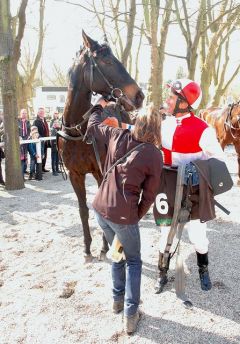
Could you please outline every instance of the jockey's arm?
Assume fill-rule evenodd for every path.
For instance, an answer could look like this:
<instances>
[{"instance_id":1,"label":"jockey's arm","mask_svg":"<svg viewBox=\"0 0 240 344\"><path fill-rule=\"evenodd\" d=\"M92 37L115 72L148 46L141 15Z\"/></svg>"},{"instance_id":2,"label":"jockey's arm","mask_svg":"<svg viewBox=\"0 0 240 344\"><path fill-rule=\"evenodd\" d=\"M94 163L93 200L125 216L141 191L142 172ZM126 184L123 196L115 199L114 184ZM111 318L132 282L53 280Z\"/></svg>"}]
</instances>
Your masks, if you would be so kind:
<instances>
[{"instance_id":1,"label":"jockey's arm","mask_svg":"<svg viewBox=\"0 0 240 344\"><path fill-rule=\"evenodd\" d=\"M210 127L209 127L204 130L204 131L200 139L199 144L201 148L205 154L207 159L211 158L215 158L224 162L226 158L224 153L217 139L216 133L214 128Z\"/></svg>"}]
</instances>

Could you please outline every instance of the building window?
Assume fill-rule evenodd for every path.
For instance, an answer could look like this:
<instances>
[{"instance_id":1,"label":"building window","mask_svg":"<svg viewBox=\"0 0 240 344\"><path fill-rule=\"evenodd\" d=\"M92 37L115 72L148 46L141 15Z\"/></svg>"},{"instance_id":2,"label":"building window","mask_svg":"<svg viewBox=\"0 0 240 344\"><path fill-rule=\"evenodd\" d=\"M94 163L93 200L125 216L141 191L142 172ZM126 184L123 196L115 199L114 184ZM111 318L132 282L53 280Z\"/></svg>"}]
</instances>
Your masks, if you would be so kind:
<instances>
[{"instance_id":1,"label":"building window","mask_svg":"<svg viewBox=\"0 0 240 344\"><path fill-rule=\"evenodd\" d=\"M47 100L56 100L56 95L47 95Z\"/></svg>"},{"instance_id":2,"label":"building window","mask_svg":"<svg viewBox=\"0 0 240 344\"><path fill-rule=\"evenodd\" d=\"M60 95L60 101L61 103L65 103L65 96L64 95Z\"/></svg>"}]
</instances>

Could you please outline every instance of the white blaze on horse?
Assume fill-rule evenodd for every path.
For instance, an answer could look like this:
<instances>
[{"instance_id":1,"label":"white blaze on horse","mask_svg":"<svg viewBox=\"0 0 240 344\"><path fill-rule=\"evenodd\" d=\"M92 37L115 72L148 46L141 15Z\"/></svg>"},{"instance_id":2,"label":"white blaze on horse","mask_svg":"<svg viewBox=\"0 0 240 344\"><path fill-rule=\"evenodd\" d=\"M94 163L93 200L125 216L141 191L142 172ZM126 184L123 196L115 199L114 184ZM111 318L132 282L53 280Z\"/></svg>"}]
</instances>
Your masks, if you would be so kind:
<instances>
[{"instance_id":1,"label":"white blaze on horse","mask_svg":"<svg viewBox=\"0 0 240 344\"><path fill-rule=\"evenodd\" d=\"M215 107L210 107L206 109L200 111L199 117L204 120L210 125L215 128L217 136L223 150L224 150L227 144L233 144L235 148L237 154L238 166L238 180L237 184L240 185L240 101L229 105L225 108Z\"/></svg>"}]
</instances>

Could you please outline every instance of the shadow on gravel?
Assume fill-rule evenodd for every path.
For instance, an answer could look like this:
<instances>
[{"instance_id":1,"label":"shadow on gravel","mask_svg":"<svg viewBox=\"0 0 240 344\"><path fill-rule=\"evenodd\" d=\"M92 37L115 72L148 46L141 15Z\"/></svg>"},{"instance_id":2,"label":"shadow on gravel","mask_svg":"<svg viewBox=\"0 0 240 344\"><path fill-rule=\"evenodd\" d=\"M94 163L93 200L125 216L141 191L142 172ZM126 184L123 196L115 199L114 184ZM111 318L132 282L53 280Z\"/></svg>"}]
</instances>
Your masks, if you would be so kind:
<instances>
[{"instance_id":1,"label":"shadow on gravel","mask_svg":"<svg viewBox=\"0 0 240 344\"><path fill-rule=\"evenodd\" d=\"M209 241L209 269L212 282L212 289L206 292L201 290L198 271L197 261L195 252L189 255L185 262L188 270L185 281L187 294L193 302L194 306L217 315L221 317L230 319L240 324L240 271L239 267L240 255L239 246L240 248L240 224L232 221L225 221L221 219L217 219L212 221L208 222L208 230L207 234ZM143 261L142 274L152 280L152 290L149 292L154 292L154 286L157 276L157 258L156 265ZM168 284L164 287L164 292L170 291L174 288L175 274L175 259L170 265L170 269L168 273ZM190 245L187 232L185 231L181 242L186 242ZM155 225L147 218L144 222L144 227ZM156 295L156 298L161 298L161 295Z\"/></svg>"},{"instance_id":2,"label":"shadow on gravel","mask_svg":"<svg viewBox=\"0 0 240 344\"><path fill-rule=\"evenodd\" d=\"M141 337L145 337L152 342L157 343L170 343L172 344L199 343L206 344L204 343L225 344L234 344L239 343L240 337L238 336L231 340L224 337L219 336L210 332L200 330L194 327L185 326L175 322L159 318L154 317L144 314L141 321L144 321L144 329L139 322L138 335Z\"/></svg>"},{"instance_id":3,"label":"shadow on gravel","mask_svg":"<svg viewBox=\"0 0 240 344\"><path fill-rule=\"evenodd\" d=\"M2 196L2 204L0 208L0 216L4 222L6 222L11 225L18 225L18 214L24 218L26 215L26 220L28 217L35 218L40 222L56 227L61 234L71 237L82 237L82 227L79 215L78 202L75 194L70 185L68 190L66 190L66 186L64 185L65 190L61 190L62 184L63 181L59 179L53 183L49 183L49 179L44 185L44 181L38 181L26 182L26 188L22 190L12 191L4 191L8 196L5 203ZM78 222L68 228L59 221L60 216L64 215L65 207L71 207L72 209L69 214L69 210L67 211L66 216L71 216L71 213L78 216ZM53 211L52 222L46 221L43 216L39 216L37 212L42 211L42 210ZM57 207L60 209L59 216L56 212ZM31 202L31 206L29 206L29 202ZM91 204L87 205L91 208ZM31 213L36 212L35 215ZM13 213L17 216L13 216Z\"/></svg>"}]
</instances>

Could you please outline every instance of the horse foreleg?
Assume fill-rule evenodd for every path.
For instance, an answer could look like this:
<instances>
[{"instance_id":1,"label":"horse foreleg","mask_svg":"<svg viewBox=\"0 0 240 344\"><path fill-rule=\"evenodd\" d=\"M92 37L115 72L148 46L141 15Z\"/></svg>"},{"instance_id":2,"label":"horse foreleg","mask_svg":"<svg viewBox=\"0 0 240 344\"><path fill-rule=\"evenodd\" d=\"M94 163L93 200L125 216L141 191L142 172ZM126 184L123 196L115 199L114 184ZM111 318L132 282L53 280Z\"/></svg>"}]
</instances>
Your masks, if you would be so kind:
<instances>
[{"instance_id":1,"label":"horse foreleg","mask_svg":"<svg viewBox=\"0 0 240 344\"><path fill-rule=\"evenodd\" d=\"M238 168L238 178L237 185L240 186L240 145L239 141L236 143L234 143L235 150L237 154Z\"/></svg>"},{"instance_id":2,"label":"horse foreleg","mask_svg":"<svg viewBox=\"0 0 240 344\"><path fill-rule=\"evenodd\" d=\"M102 235L102 246L99 257L100 260L104 260L109 249L108 243L104 234L103 232ZM93 175L96 180L98 184L98 188L100 185L102 180L102 176L98 173L93 173Z\"/></svg>"},{"instance_id":3,"label":"horse foreleg","mask_svg":"<svg viewBox=\"0 0 240 344\"><path fill-rule=\"evenodd\" d=\"M71 173L69 175L73 187L78 199L79 207L79 211L83 229L84 243L84 248L85 258L86 262L92 260L92 257L90 249L92 238L90 233L89 224L88 219L89 221L89 210L87 206L86 194L85 179L85 175L79 175Z\"/></svg>"}]
</instances>

